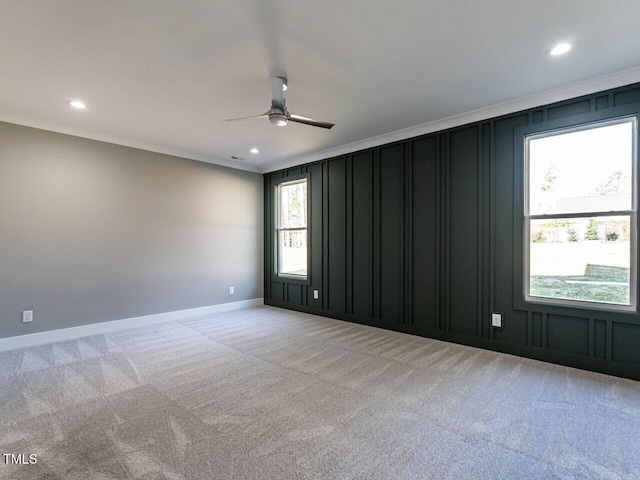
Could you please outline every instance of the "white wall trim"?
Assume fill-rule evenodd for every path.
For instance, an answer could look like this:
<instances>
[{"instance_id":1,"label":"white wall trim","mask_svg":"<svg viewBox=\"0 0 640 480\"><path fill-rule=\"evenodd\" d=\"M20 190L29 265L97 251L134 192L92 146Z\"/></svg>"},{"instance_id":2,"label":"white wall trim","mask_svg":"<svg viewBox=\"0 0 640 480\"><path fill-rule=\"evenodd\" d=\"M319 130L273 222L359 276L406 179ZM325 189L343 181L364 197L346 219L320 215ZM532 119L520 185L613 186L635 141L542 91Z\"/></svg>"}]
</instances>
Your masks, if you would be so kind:
<instances>
[{"instance_id":1,"label":"white wall trim","mask_svg":"<svg viewBox=\"0 0 640 480\"><path fill-rule=\"evenodd\" d=\"M54 330L0 339L0 352L21 348L36 346L56 342L72 340L86 336L110 333L131 328L152 325L172 321L181 320L235 310L259 306L264 304L263 298L254 298L254 299L182 310L116 320Z\"/></svg>"},{"instance_id":2,"label":"white wall trim","mask_svg":"<svg viewBox=\"0 0 640 480\"><path fill-rule=\"evenodd\" d=\"M348 144L302 156L295 159L268 165L262 168L262 173L268 173L342 155L407 139L505 115L578 97L635 83L640 81L640 66L631 69L547 91L482 108L397 131L384 134Z\"/></svg>"}]
</instances>

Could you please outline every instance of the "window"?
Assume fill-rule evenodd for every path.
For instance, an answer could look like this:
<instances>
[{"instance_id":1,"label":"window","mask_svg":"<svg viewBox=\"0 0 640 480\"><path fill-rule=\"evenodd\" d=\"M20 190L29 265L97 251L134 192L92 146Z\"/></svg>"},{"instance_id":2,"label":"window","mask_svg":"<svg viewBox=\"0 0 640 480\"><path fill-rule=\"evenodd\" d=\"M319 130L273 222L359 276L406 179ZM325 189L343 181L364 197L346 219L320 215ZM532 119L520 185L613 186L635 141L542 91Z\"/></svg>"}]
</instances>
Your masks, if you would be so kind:
<instances>
[{"instance_id":1,"label":"window","mask_svg":"<svg viewBox=\"0 0 640 480\"><path fill-rule=\"evenodd\" d=\"M637 198L636 171L636 117L631 117L532 135L525 137L525 231L524 280L525 300L568 305L596 307L623 310L634 310L636 302L636 206Z\"/></svg>"},{"instance_id":2,"label":"window","mask_svg":"<svg viewBox=\"0 0 640 480\"><path fill-rule=\"evenodd\" d=\"M308 272L308 213L307 199L308 195L307 178L282 182L276 185L276 241L277 275L305 280Z\"/></svg>"}]
</instances>

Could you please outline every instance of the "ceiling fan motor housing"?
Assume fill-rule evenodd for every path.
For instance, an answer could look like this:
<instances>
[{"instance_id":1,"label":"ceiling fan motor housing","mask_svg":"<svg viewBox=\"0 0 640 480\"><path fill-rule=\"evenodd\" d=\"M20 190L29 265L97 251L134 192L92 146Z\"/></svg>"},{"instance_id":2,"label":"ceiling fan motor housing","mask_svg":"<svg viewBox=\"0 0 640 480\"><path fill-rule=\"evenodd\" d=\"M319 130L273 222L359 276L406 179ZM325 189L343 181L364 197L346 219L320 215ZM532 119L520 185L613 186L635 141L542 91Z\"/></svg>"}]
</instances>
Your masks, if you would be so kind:
<instances>
[{"instance_id":1,"label":"ceiling fan motor housing","mask_svg":"<svg viewBox=\"0 0 640 480\"><path fill-rule=\"evenodd\" d=\"M270 114L269 115L269 120L273 125L278 126L283 126L287 125L288 121L288 120L287 116L283 113L272 113Z\"/></svg>"}]
</instances>

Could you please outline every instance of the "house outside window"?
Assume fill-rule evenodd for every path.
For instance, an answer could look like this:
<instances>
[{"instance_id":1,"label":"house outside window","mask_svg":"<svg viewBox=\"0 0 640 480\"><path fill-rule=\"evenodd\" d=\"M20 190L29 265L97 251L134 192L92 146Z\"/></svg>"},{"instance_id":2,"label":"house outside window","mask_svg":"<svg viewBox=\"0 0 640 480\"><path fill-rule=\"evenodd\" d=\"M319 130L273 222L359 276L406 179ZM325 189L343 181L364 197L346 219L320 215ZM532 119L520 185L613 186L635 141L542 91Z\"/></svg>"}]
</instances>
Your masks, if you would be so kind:
<instances>
[{"instance_id":1,"label":"house outside window","mask_svg":"<svg viewBox=\"0 0 640 480\"><path fill-rule=\"evenodd\" d=\"M525 136L524 263L524 293L526 301L609 309L634 311L636 306L637 204L636 161L637 121L635 116Z\"/></svg>"}]
</instances>

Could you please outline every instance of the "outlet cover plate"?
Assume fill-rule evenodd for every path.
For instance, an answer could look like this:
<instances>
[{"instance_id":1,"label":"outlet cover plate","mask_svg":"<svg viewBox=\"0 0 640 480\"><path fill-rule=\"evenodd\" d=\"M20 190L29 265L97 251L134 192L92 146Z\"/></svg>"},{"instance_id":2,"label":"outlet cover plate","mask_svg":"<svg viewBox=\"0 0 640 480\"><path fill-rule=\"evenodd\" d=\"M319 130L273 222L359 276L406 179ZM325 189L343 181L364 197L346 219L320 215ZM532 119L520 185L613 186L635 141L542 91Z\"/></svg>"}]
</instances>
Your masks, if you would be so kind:
<instances>
[{"instance_id":1,"label":"outlet cover plate","mask_svg":"<svg viewBox=\"0 0 640 480\"><path fill-rule=\"evenodd\" d=\"M33 311L23 311L22 314L22 322L24 323L28 323L33 322Z\"/></svg>"}]
</instances>

